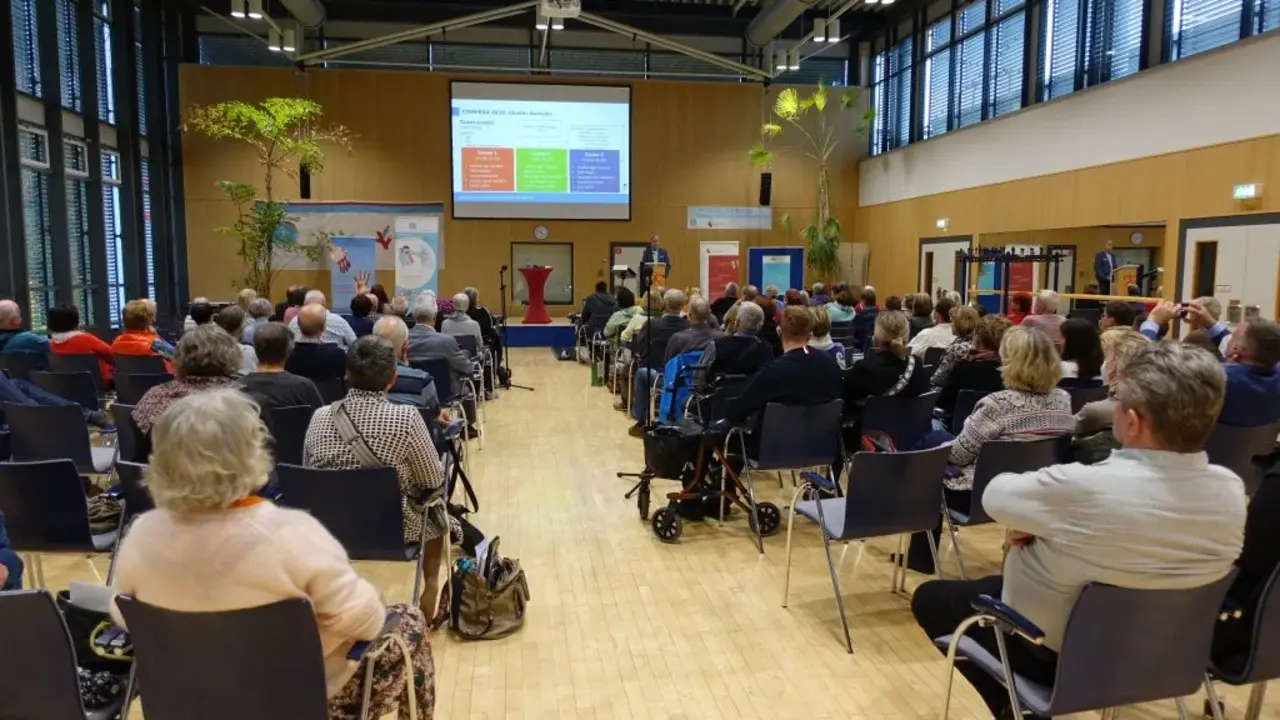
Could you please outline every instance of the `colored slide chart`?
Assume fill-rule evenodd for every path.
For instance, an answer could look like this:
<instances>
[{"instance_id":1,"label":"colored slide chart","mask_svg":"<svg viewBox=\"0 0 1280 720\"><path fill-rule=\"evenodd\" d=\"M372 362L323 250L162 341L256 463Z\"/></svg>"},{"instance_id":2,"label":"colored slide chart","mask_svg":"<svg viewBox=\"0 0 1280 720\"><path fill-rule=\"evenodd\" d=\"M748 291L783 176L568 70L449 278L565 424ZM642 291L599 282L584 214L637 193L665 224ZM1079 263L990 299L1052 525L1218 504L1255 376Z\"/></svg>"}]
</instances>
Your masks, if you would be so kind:
<instances>
[{"instance_id":1,"label":"colored slide chart","mask_svg":"<svg viewBox=\"0 0 1280 720\"><path fill-rule=\"evenodd\" d=\"M466 192L579 193L618 193L620 189L619 152L615 150L599 150L524 148L463 148L462 187Z\"/></svg>"}]
</instances>

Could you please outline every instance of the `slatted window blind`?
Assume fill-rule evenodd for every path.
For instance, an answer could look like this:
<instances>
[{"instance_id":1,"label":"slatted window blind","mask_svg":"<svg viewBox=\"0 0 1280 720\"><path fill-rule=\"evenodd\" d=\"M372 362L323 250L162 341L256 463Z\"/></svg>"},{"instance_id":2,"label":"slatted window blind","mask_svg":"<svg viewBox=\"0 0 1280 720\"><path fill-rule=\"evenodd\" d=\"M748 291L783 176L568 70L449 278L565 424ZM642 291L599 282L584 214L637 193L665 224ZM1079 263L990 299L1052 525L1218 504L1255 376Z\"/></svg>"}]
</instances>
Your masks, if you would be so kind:
<instances>
[{"instance_id":1,"label":"slatted window blind","mask_svg":"<svg viewBox=\"0 0 1280 720\"><path fill-rule=\"evenodd\" d=\"M956 44L954 70L955 74L953 128L961 128L981 121L984 77L984 61L986 34L979 32Z\"/></svg>"},{"instance_id":2,"label":"slatted window blind","mask_svg":"<svg viewBox=\"0 0 1280 720\"><path fill-rule=\"evenodd\" d=\"M73 0L55 0L56 30L60 76L61 101L63 106L75 112L81 112L80 57L77 33L76 4Z\"/></svg>"},{"instance_id":3,"label":"slatted window blind","mask_svg":"<svg viewBox=\"0 0 1280 720\"><path fill-rule=\"evenodd\" d=\"M95 49L95 69L98 92L98 111L100 121L115 125L115 106L111 30L110 22L102 17L95 17Z\"/></svg>"},{"instance_id":4,"label":"slatted window blind","mask_svg":"<svg viewBox=\"0 0 1280 720\"><path fill-rule=\"evenodd\" d=\"M943 134L948 130L948 113L951 83L951 17L947 16L928 27L925 32L926 52L923 80L923 106L922 110L923 126L922 138L928 138Z\"/></svg>"},{"instance_id":5,"label":"slatted window blind","mask_svg":"<svg viewBox=\"0 0 1280 720\"><path fill-rule=\"evenodd\" d=\"M29 304L27 311L33 329L44 329L46 316L54 291L48 188L49 172L48 137L43 129L24 125L18 129L21 192L23 203L23 216L25 251L28 266Z\"/></svg>"},{"instance_id":6,"label":"slatted window blind","mask_svg":"<svg viewBox=\"0 0 1280 720\"><path fill-rule=\"evenodd\" d=\"M42 95L38 37L37 33L36 0L10 0L13 20L12 33L14 52L16 86L18 90L38 97Z\"/></svg>"},{"instance_id":7,"label":"slatted window blind","mask_svg":"<svg viewBox=\"0 0 1280 720\"><path fill-rule=\"evenodd\" d=\"M140 9L135 6L133 16L135 35L135 67L137 91L136 103L137 107L137 122L138 132L144 136L148 133L147 122L147 102L143 55L144 42L159 42L160 38L143 38L143 26Z\"/></svg>"},{"instance_id":8,"label":"slatted window blind","mask_svg":"<svg viewBox=\"0 0 1280 720\"><path fill-rule=\"evenodd\" d=\"M907 37L892 47L877 54L872 71L872 98L873 116L871 130L871 154L879 154L898 147L903 147L909 142L912 77L912 37Z\"/></svg>"},{"instance_id":9,"label":"slatted window blind","mask_svg":"<svg viewBox=\"0 0 1280 720\"><path fill-rule=\"evenodd\" d=\"M124 305L127 301L124 283L121 225L121 208L120 187L121 179L120 156L115 150L102 150L103 208L105 230L103 240L105 244L106 270L109 298L109 321L112 327L119 326Z\"/></svg>"},{"instance_id":10,"label":"slatted window blind","mask_svg":"<svg viewBox=\"0 0 1280 720\"><path fill-rule=\"evenodd\" d=\"M154 299L156 295L155 272L155 261L153 235L153 226L151 213L152 203L149 172L149 158L144 155L141 159L141 184L143 211L143 233L145 253L147 292L147 296Z\"/></svg>"},{"instance_id":11,"label":"slatted window blind","mask_svg":"<svg viewBox=\"0 0 1280 720\"><path fill-rule=\"evenodd\" d=\"M1022 106L1022 93L1024 81L1023 58L1025 47L1025 10L1021 10L996 23L990 31L991 55L988 70L989 103L988 115L993 118L1018 109Z\"/></svg>"},{"instance_id":12,"label":"slatted window blind","mask_svg":"<svg viewBox=\"0 0 1280 720\"><path fill-rule=\"evenodd\" d=\"M1241 39L1241 26L1244 0L1169 0L1166 15L1166 35L1168 39L1169 59L1176 60L1219 47Z\"/></svg>"}]
</instances>

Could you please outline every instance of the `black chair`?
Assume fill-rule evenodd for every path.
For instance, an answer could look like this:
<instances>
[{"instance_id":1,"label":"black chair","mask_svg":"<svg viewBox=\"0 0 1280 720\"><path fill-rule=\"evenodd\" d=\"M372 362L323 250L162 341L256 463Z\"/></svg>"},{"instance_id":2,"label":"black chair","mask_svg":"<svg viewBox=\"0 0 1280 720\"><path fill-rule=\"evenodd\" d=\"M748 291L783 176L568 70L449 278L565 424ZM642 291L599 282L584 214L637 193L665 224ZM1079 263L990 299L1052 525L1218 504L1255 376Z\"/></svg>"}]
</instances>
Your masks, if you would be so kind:
<instances>
[{"instance_id":1,"label":"black chair","mask_svg":"<svg viewBox=\"0 0 1280 720\"><path fill-rule=\"evenodd\" d=\"M832 322L830 335L833 341L841 344L850 349L854 344L855 333L852 321L844 321L840 322Z\"/></svg>"},{"instance_id":2,"label":"black chair","mask_svg":"<svg viewBox=\"0 0 1280 720\"><path fill-rule=\"evenodd\" d=\"M417 562L411 602L416 604L421 591L422 569L421 545L406 546L402 511L403 498L395 469L388 467L360 468L337 470L310 468L281 463L276 470L282 505L308 511L343 545L352 560ZM422 519L426 523L426 507Z\"/></svg>"},{"instance_id":3,"label":"black chair","mask_svg":"<svg viewBox=\"0 0 1280 720\"><path fill-rule=\"evenodd\" d=\"M783 608L788 604L792 530L796 513L817 523L822 534L827 561L844 631L846 650L853 653L844 606L830 547L832 541L861 540L889 535L899 535L898 563L894 567L893 588L894 592L905 592L906 571L902 564L906 537L915 532L926 531L936 563L936 550L931 532L937 523L939 495L942 491L942 480L950 448L941 448L895 453L855 453L852 458L846 495L842 497L800 501L800 495L808 488L834 490L834 484L829 485L814 473L804 473L805 483L793 496L788 521L787 557L784 579Z\"/></svg>"},{"instance_id":4,"label":"black chair","mask_svg":"<svg viewBox=\"0 0 1280 720\"><path fill-rule=\"evenodd\" d=\"M969 527L992 522L992 518L986 513L982 503L982 496L987 486L994 477L1002 473L1016 473L1034 471L1055 464L1058 437L1048 437L1040 439L1023 441L1013 440L994 440L985 442L980 450L974 470L970 507L967 513L946 507L944 496L943 508L961 579L966 578L960 548L957 541L956 527Z\"/></svg>"},{"instance_id":5,"label":"black chair","mask_svg":"<svg viewBox=\"0 0 1280 720\"><path fill-rule=\"evenodd\" d=\"M442 407L456 408L458 414L463 413L463 394L453 393L452 371L448 358L436 358L434 359L411 362L411 367L424 371L431 375Z\"/></svg>"},{"instance_id":6,"label":"black chair","mask_svg":"<svg viewBox=\"0 0 1280 720\"><path fill-rule=\"evenodd\" d=\"M115 402L110 409L113 421L117 428L117 440L118 460L134 462L141 461L145 462L148 458L138 458L139 439L132 421L132 414L134 406Z\"/></svg>"},{"instance_id":7,"label":"black chair","mask_svg":"<svg viewBox=\"0 0 1280 720\"><path fill-rule=\"evenodd\" d=\"M95 384L95 388L99 397L104 395L108 392L102 376L100 362L95 354L60 354L51 352L48 357L51 370L57 373L89 373Z\"/></svg>"},{"instance_id":8,"label":"black chair","mask_svg":"<svg viewBox=\"0 0 1280 720\"><path fill-rule=\"evenodd\" d=\"M98 387L101 381L95 382L93 374L86 372L77 372L69 373L36 371L31 373L31 380L34 385L58 397L74 402L89 411L96 411L100 410Z\"/></svg>"},{"instance_id":9,"label":"black chair","mask_svg":"<svg viewBox=\"0 0 1280 720\"><path fill-rule=\"evenodd\" d=\"M7 531L14 551L33 554L32 571L36 587L45 587L41 553L98 553L111 549L117 537L117 531L93 535L90 529L87 501L80 475L69 459L35 462L0 462L0 508L4 508Z\"/></svg>"},{"instance_id":10,"label":"black chair","mask_svg":"<svg viewBox=\"0 0 1280 720\"><path fill-rule=\"evenodd\" d=\"M1206 686L1215 720L1222 720L1219 702L1213 684L1215 678L1233 686L1253 685L1244 716L1245 720L1258 720L1268 681L1280 678L1280 569L1276 569L1271 575L1253 613L1250 648L1242 666L1226 668L1214 662L1210 662L1209 677ZM1238 619L1228 619L1227 622L1243 622Z\"/></svg>"},{"instance_id":11,"label":"black chair","mask_svg":"<svg viewBox=\"0 0 1280 720\"><path fill-rule=\"evenodd\" d=\"M164 609L121 594L115 601L127 625L136 653L136 682L146 691L140 696L147 720L269 720L286 717L298 720L324 720L328 718L325 667L314 611L306 598L289 599L258 607L218 612L183 612ZM359 661L374 643L358 643L348 658ZM128 695L131 700L135 689L131 681ZM371 660L365 667L372 670Z\"/></svg>"},{"instance_id":12,"label":"black chair","mask_svg":"<svg viewBox=\"0 0 1280 720\"><path fill-rule=\"evenodd\" d=\"M324 403L331 404L339 401L345 398L346 394L345 380L341 378L332 378L328 379L315 381L316 386Z\"/></svg>"},{"instance_id":13,"label":"black chair","mask_svg":"<svg viewBox=\"0 0 1280 720\"><path fill-rule=\"evenodd\" d=\"M136 405L150 388L172 381L173 375L166 373L142 373L138 374L118 372L114 378L117 395L116 401L129 405Z\"/></svg>"},{"instance_id":14,"label":"black chair","mask_svg":"<svg viewBox=\"0 0 1280 720\"><path fill-rule=\"evenodd\" d=\"M991 391L973 390L961 390L957 395L956 403L950 421L949 428L953 434L958 434L963 427L966 420L972 413L979 401L991 393Z\"/></svg>"},{"instance_id":15,"label":"black chair","mask_svg":"<svg viewBox=\"0 0 1280 720\"><path fill-rule=\"evenodd\" d=\"M938 347L930 347L925 350L923 357L923 364L928 367L937 368L946 351L946 348Z\"/></svg>"},{"instance_id":16,"label":"black chair","mask_svg":"<svg viewBox=\"0 0 1280 720\"><path fill-rule=\"evenodd\" d=\"M1262 481L1265 468L1260 463L1261 458L1270 454L1275 447L1280 428L1280 424L1250 427L1225 425L1218 423L1206 442L1205 450L1211 463L1228 468L1241 477L1247 492L1251 497Z\"/></svg>"},{"instance_id":17,"label":"black chair","mask_svg":"<svg viewBox=\"0 0 1280 720\"><path fill-rule=\"evenodd\" d=\"M1071 408L1073 413L1079 412L1086 404L1106 399L1109 395L1109 388L1104 385L1089 387L1077 387L1075 386L1062 388L1070 395Z\"/></svg>"},{"instance_id":18,"label":"black chair","mask_svg":"<svg viewBox=\"0 0 1280 720\"><path fill-rule=\"evenodd\" d=\"M93 446L83 412L79 406L33 406L4 403L4 413L8 421L12 439L14 461L33 461L70 459L81 474L109 473L116 457L116 448Z\"/></svg>"},{"instance_id":19,"label":"black chair","mask_svg":"<svg viewBox=\"0 0 1280 720\"><path fill-rule=\"evenodd\" d=\"M143 483L143 476L146 465L138 463L120 461L117 465L121 496L124 506L123 521L125 525L136 516L154 509L155 505L147 487Z\"/></svg>"},{"instance_id":20,"label":"black chair","mask_svg":"<svg viewBox=\"0 0 1280 720\"><path fill-rule=\"evenodd\" d=\"M144 374L161 374L169 372L163 357L156 355L122 355L118 354L113 357L117 373L121 373L133 375Z\"/></svg>"},{"instance_id":21,"label":"black chair","mask_svg":"<svg viewBox=\"0 0 1280 720\"><path fill-rule=\"evenodd\" d=\"M1068 319L1081 319L1091 323L1096 327L1099 323L1101 318L1102 310L1090 308L1088 309L1073 309L1068 314Z\"/></svg>"},{"instance_id":22,"label":"black chair","mask_svg":"<svg viewBox=\"0 0 1280 720\"><path fill-rule=\"evenodd\" d=\"M910 450L931 431L933 408L937 398L937 393L928 393L914 398L906 397L870 397L866 399L862 415L862 432L880 431L890 436L898 450Z\"/></svg>"},{"instance_id":23,"label":"black chair","mask_svg":"<svg viewBox=\"0 0 1280 720\"><path fill-rule=\"evenodd\" d=\"M0 371L7 372L10 378L30 381L30 375L33 369L33 365L29 356L24 354L10 354L0 353Z\"/></svg>"},{"instance_id":24,"label":"black chair","mask_svg":"<svg viewBox=\"0 0 1280 720\"><path fill-rule=\"evenodd\" d=\"M0 430L0 461L5 461L10 459L12 446L11 445L11 440L9 431L7 430ZM4 419L0 416L0 425Z\"/></svg>"},{"instance_id":25,"label":"black chair","mask_svg":"<svg viewBox=\"0 0 1280 720\"><path fill-rule=\"evenodd\" d=\"M314 410L311 406L292 406L280 408L270 408L267 412L267 421L274 441L276 462L293 465L302 465L305 438Z\"/></svg>"},{"instance_id":26,"label":"black chair","mask_svg":"<svg viewBox=\"0 0 1280 720\"><path fill-rule=\"evenodd\" d=\"M0 594L0 644L9 659L0 675L0 696L3 700L3 717L35 720L110 720L120 714L125 700L123 694L104 708L88 710L81 705L75 648L64 619L52 594L46 590L21 590Z\"/></svg>"}]
</instances>

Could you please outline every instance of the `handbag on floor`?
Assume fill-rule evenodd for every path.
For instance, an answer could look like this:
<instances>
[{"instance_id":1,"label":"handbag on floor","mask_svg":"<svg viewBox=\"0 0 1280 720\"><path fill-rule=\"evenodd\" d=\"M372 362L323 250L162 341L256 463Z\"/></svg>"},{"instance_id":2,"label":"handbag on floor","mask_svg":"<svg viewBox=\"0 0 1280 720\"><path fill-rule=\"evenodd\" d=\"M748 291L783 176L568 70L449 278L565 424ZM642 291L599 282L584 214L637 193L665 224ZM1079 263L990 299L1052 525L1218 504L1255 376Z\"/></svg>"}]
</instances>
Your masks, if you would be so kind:
<instances>
[{"instance_id":1,"label":"handbag on floor","mask_svg":"<svg viewBox=\"0 0 1280 720\"><path fill-rule=\"evenodd\" d=\"M456 561L449 586L449 626L460 638L476 640L501 638L513 633L523 625L530 596L524 571L518 560L500 557L498 553L499 537L481 547L478 558L461 558Z\"/></svg>"}]
</instances>

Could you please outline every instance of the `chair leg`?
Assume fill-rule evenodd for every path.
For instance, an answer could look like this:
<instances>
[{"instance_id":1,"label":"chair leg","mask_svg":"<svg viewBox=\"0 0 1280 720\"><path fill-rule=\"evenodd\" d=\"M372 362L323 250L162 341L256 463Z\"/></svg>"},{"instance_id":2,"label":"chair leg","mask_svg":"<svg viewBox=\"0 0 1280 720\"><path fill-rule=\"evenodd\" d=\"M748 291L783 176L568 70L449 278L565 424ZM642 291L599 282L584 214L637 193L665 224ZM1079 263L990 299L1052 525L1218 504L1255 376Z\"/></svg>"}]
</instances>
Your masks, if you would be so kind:
<instances>
[{"instance_id":1,"label":"chair leg","mask_svg":"<svg viewBox=\"0 0 1280 720\"><path fill-rule=\"evenodd\" d=\"M1006 686L1009 694L1012 717L1017 718L1022 718L1022 709L1018 696L1013 674L1008 657L1005 633L996 628L994 631L996 638Z\"/></svg>"},{"instance_id":2,"label":"chair leg","mask_svg":"<svg viewBox=\"0 0 1280 720\"><path fill-rule=\"evenodd\" d=\"M927 531L925 533L928 543L930 551L935 567L935 577L938 579L942 579L941 565L938 552L937 544L935 541L931 532Z\"/></svg>"},{"instance_id":3,"label":"chair leg","mask_svg":"<svg viewBox=\"0 0 1280 720\"><path fill-rule=\"evenodd\" d=\"M845 646L848 654L853 654L853 651L846 612L831 551L831 539L826 527L824 513L822 506L822 499L818 498L816 502L818 514L818 522L824 545L824 551L842 624Z\"/></svg>"},{"instance_id":4,"label":"chair leg","mask_svg":"<svg viewBox=\"0 0 1280 720\"><path fill-rule=\"evenodd\" d=\"M958 541L956 529L950 518L944 502L943 509L943 522L947 526L951 542L952 550L954 551L960 579L965 580L967 578L963 564L962 555Z\"/></svg>"},{"instance_id":5,"label":"chair leg","mask_svg":"<svg viewBox=\"0 0 1280 720\"><path fill-rule=\"evenodd\" d=\"M893 565L893 572L891 578L891 592L897 594L899 586L899 578L900 574L905 574L904 565L904 556L903 535L897 535L897 548L894 556Z\"/></svg>"},{"instance_id":6,"label":"chair leg","mask_svg":"<svg viewBox=\"0 0 1280 720\"><path fill-rule=\"evenodd\" d=\"M31 555L31 564L36 583L35 588L47 588L45 580L42 558L42 554L36 553Z\"/></svg>"},{"instance_id":7,"label":"chair leg","mask_svg":"<svg viewBox=\"0 0 1280 720\"><path fill-rule=\"evenodd\" d=\"M1223 720L1223 716L1222 705L1211 677L1206 673L1204 684L1212 715L1215 720Z\"/></svg>"},{"instance_id":8,"label":"chair leg","mask_svg":"<svg viewBox=\"0 0 1280 720\"><path fill-rule=\"evenodd\" d=\"M1262 706L1266 693L1267 682L1263 681L1254 684L1251 690L1248 702L1244 720L1256 720L1260 717Z\"/></svg>"},{"instance_id":9,"label":"chair leg","mask_svg":"<svg viewBox=\"0 0 1280 720\"><path fill-rule=\"evenodd\" d=\"M1179 715L1179 720L1190 720L1190 715L1186 706L1185 699L1181 697L1174 698L1174 699Z\"/></svg>"},{"instance_id":10,"label":"chair leg","mask_svg":"<svg viewBox=\"0 0 1280 720\"><path fill-rule=\"evenodd\" d=\"M410 606L418 606L422 590L423 571L426 548L425 532L420 538L419 543L419 551L415 568L415 577L411 596L409 602ZM447 535L448 527L445 528L446 538L446 545L448 541ZM428 624L431 622L432 618L425 618Z\"/></svg>"},{"instance_id":11,"label":"chair leg","mask_svg":"<svg viewBox=\"0 0 1280 720\"><path fill-rule=\"evenodd\" d=\"M957 649L960 640L971 626L981 621L981 616L974 615L960 623L952 635L952 640L948 647L946 655L947 677L943 711L941 716L943 720L947 720L954 679Z\"/></svg>"},{"instance_id":12,"label":"chair leg","mask_svg":"<svg viewBox=\"0 0 1280 720\"><path fill-rule=\"evenodd\" d=\"M796 500L803 491L803 487L797 489L793 495L792 500L788 509L787 528L786 556L784 574L784 583L782 605L783 608L787 608L789 599L789 580L791 565L792 539Z\"/></svg>"},{"instance_id":13,"label":"chair leg","mask_svg":"<svg viewBox=\"0 0 1280 720\"><path fill-rule=\"evenodd\" d=\"M136 681L137 663L136 660L130 664L130 669L126 685L124 698L119 715L119 720L126 720L129 718L131 705L136 695Z\"/></svg>"},{"instance_id":14,"label":"chair leg","mask_svg":"<svg viewBox=\"0 0 1280 720\"><path fill-rule=\"evenodd\" d=\"M752 522L755 528L756 543L759 554L764 555L762 528L759 521L758 508L754 492L754 487L753 482L749 473L747 473L747 492Z\"/></svg>"},{"instance_id":15,"label":"chair leg","mask_svg":"<svg viewBox=\"0 0 1280 720\"><path fill-rule=\"evenodd\" d=\"M365 674L363 684L363 690L360 716L360 720L368 720L369 716L371 698L373 675L373 670L375 663L375 658L371 655L366 655L364 661L366 665ZM406 678L407 683L412 679Z\"/></svg>"}]
</instances>

